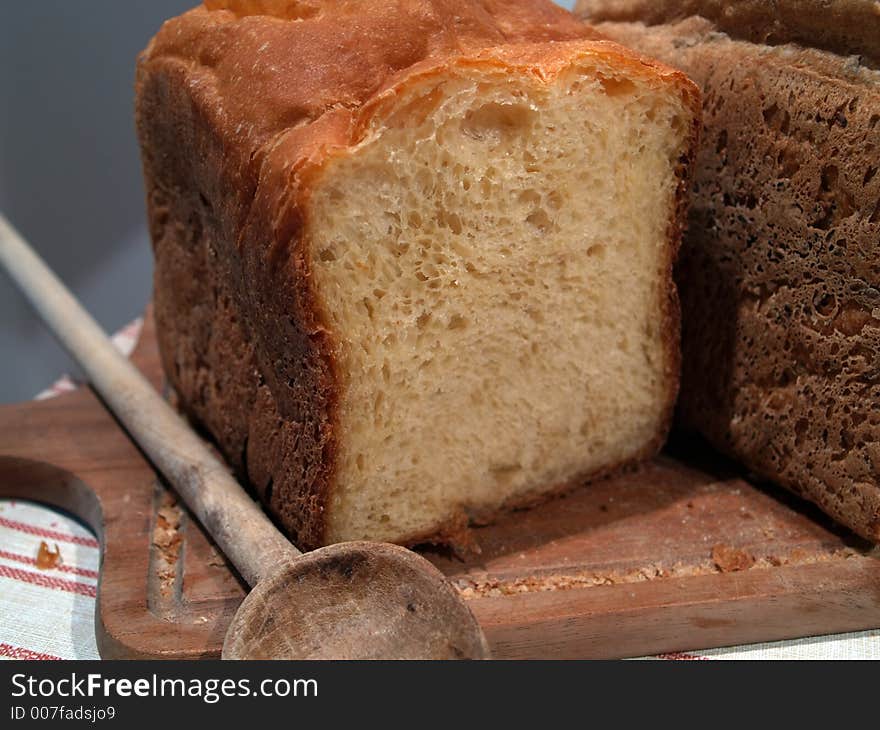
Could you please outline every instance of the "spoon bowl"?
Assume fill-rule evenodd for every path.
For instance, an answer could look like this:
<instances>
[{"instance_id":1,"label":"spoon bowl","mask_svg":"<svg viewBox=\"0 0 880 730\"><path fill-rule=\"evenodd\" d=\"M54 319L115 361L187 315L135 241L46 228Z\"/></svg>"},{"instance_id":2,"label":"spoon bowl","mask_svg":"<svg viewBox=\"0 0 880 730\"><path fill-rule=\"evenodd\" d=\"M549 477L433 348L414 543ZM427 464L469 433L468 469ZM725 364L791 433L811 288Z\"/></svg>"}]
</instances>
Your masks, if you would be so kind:
<instances>
[{"instance_id":1,"label":"spoon bowl","mask_svg":"<svg viewBox=\"0 0 880 730\"><path fill-rule=\"evenodd\" d=\"M275 659L297 660L316 659L489 659L489 648L476 619L441 573L423 557L401 547L381 543L348 542L316 550L284 564L260 581L240 606L227 631L222 654L224 659L254 660Z\"/></svg>"}]
</instances>

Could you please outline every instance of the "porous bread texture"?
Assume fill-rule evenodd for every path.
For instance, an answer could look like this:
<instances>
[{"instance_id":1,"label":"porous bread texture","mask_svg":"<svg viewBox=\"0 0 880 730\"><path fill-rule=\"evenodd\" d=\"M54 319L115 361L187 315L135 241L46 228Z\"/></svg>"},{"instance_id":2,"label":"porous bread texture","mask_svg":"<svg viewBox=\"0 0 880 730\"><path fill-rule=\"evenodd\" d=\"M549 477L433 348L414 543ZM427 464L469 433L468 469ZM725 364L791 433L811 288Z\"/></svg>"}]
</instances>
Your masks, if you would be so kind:
<instances>
[{"instance_id":1,"label":"porous bread texture","mask_svg":"<svg viewBox=\"0 0 880 730\"><path fill-rule=\"evenodd\" d=\"M757 473L800 493L861 536L880 542L880 174L880 73L853 59L791 45L771 47L731 39L703 18L695 18L649 28L639 23L603 23L598 27L611 37L683 69L704 91L704 135L697 161L689 230L684 242L678 275L683 307L683 380L679 414L683 424L701 431L709 440Z\"/></svg>"},{"instance_id":2,"label":"porous bread texture","mask_svg":"<svg viewBox=\"0 0 880 730\"><path fill-rule=\"evenodd\" d=\"M672 277L697 122L698 94L686 77L607 42L548 1L360 2L290 2L284 18L252 15L253 3L224 3L236 11L198 9L166 24L139 64L137 111L156 261L156 315L164 367L186 413L213 435L224 454L300 547L307 549L346 539L457 542L468 519L484 519L656 453L666 435L678 379L678 305Z\"/></svg>"},{"instance_id":3,"label":"porous bread texture","mask_svg":"<svg viewBox=\"0 0 880 730\"><path fill-rule=\"evenodd\" d=\"M315 282L331 330L339 334L338 369L341 374L338 466L329 508L329 540L394 539L402 535L426 535L458 514L489 515L501 505L521 502L653 452L665 430L677 379L677 359L669 309L670 222L678 184L676 172L692 117L680 100L609 64L576 57L556 78L544 79L503 69L449 69L410 88L356 149L328 163L313 189L307 232Z\"/></svg>"}]
</instances>

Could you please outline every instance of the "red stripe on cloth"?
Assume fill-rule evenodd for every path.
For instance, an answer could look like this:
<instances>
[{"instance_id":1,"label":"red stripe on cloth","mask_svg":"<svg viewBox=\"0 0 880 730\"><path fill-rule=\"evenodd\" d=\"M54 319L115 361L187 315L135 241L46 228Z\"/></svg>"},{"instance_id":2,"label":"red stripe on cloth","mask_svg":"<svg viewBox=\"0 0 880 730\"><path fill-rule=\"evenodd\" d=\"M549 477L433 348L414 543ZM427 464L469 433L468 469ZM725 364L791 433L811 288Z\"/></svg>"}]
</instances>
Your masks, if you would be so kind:
<instances>
[{"instance_id":1,"label":"red stripe on cloth","mask_svg":"<svg viewBox=\"0 0 880 730\"><path fill-rule=\"evenodd\" d=\"M74 574L83 577L98 579L99 575L97 571L62 564L49 569ZM37 561L33 558L18 554L0 550L0 558L18 562L36 567Z\"/></svg>"},{"instance_id":2,"label":"red stripe on cloth","mask_svg":"<svg viewBox=\"0 0 880 730\"><path fill-rule=\"evenodd\" d=\"M0 564L0 578L6 578L35 585L49 589L65 591L93 598L96 598L96 587L88 584L30 572L14 568Z\"/></svg>"},{"instance_id":3,"label":"red stripe on cloth","mask_svg":"<svg viewBox=\"0 0 880 730\"><path fill-rule=\"evenodd\" d=\"M65 533L49 530L32 525L8 519L4 517L0 517L0 527L3 527L32 535L93 548L99 548L99 543L94 538L77 536Z\"/></svg>"},{"instance_id":4,"label":"red stripe on cloth","mask_svg":"<svg viewBox=\"0 0 880 730\"><path fill-rule=\"evenodd\" d=\"M702 656L681 652L670 652L656 655L658 659L675 660L708 661L709 657Z\"/></svg>"},{"instance_id":5,"label":"red stripe on cloth","mask_svg":"<svg viewBox=\"0 0 880 730\"><path fill-rule=\"evenodd\" d=\"M20 647L15 647L4 643L0 643L0 656L13 659L28 660L61 661L61 658L50 654L36 652L31 650Z\"/></svg>"}]
</instances>

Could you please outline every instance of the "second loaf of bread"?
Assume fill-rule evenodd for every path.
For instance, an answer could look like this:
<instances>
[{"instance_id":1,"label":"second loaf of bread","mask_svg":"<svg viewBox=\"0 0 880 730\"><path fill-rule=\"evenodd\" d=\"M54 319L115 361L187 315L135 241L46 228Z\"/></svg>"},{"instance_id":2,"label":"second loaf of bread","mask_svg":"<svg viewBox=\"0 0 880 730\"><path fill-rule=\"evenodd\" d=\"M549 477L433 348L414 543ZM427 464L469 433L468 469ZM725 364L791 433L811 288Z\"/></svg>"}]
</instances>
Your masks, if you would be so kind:
<instances>
[{"instance_id":1,"label":"second loaf of bread","mask_svg":"<svg viewBox=\"0 0 880 730\"><path fill-rule=\"evenodd\" d=\"M155 308L164 367L185 411L206 429L280 523L303 549L343 540L454 541L466 525L655 454L665 437L678 385L678 302L671 276L698 122L699 94L685 76L603 40L568 13L543 0L249 2L215 0L166 24L139 61L137 112L156 261Z\"/></svg>"},{"instance_id":2,"label":"second loaf of bread","mask_svg":"<svg viewBox=\"0 0 880 730\"><path fill-rule=\"evenodd\" d=\"M813 501L835 519L866 538L880 543L880 267L877 253L880 238L880 3L869 0L781 0L766 3L723 0L581 0L580 7L610 37L670 62L690 75L704 90L704 136L697 160L690 226L684 245L678 280L682 291L684 364L680 410L681 421L757 473Z\"/></svg>"}]
</instances>

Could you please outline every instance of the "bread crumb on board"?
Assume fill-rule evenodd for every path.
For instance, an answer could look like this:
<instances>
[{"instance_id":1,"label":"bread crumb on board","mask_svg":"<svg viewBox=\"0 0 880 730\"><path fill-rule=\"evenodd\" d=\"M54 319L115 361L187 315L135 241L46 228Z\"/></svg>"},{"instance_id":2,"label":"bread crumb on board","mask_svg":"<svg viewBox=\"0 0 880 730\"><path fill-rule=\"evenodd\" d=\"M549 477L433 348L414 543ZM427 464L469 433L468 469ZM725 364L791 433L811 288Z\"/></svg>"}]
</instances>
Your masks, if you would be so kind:
<instances>
[{"instance_id":1,"label":"bread crumb on board","mask_svg":"<svg viewBox=\"0 0 880 730\"><path fill-rule=\"evenodd\" d=\"M174 496L170 492L165 492L156 513L156 519L152 536L152 544L154 549L155 565L159 582L159 588L162 595L167 596L171 594L177 575L177 564L182 542L182 536L180 530L182 518L182 512Z\"/></svg>"},{"instance_id":2,"label":"bread crumb on board","mask_svg":"<svg viewBox=\"0 0 880 730\"><path fill-rule=\"evenodd\" d=\"M636 583L669 578L684 578L748 570L771 569L783 566L812 564L837 560L847 560L865 554L851 548L807 550L799 547L787 554L756 557L748 551L730 546L717 544L712 549L707 558L696 563L678 563L668 566L656 564L634 569L578 570L563 574L553 573L515 578L496 577L486 573L449 577L453 584L465 600L506 596L516 594L575 589Z\"/></svg>"},{"instance_id":3,"label":"bread crumb on board","mask_svg":"<svg viewBox=\"0 0 880 730\"><path fill-rule=\"evenodd\" d=\"M747 552L724 544L716 544L712 550L712 558L713 562L720 572L724 573L740 571L750 568L755 564L756 560L754 556Z\"/></svg>"}]
</instances>

